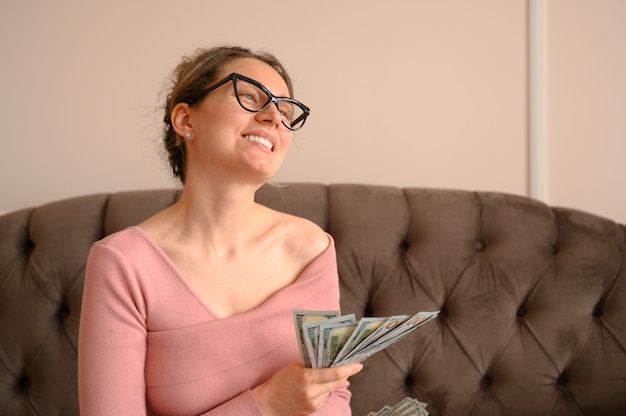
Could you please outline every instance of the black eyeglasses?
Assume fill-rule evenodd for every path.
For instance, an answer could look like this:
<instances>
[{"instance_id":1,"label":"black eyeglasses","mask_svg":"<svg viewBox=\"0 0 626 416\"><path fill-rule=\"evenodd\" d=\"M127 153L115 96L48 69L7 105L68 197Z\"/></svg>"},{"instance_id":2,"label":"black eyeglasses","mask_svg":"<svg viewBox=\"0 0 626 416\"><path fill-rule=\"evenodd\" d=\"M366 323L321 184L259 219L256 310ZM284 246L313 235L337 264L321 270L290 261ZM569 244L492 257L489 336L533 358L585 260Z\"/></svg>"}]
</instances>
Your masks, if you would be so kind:
<instances>
[{"instance_id":1,"label":"black eyeglasses","mask_svg":"<svg viewBox=\"0 0 626 416\"><path fill-rule=\"evenodd\" d=\"M264 86L258 82L245 76L236 73L232 73L220 81L204 90L187 102L191 106L212 91L232 80L236 98L242 108L247 111L257 113L266 110L273 101L281 115L283 125L290 130L295 131L301 129L310 113L310 109L308 107L296 100L288 97L279 97L275 96Z\"/></svg>"}]
</instances>

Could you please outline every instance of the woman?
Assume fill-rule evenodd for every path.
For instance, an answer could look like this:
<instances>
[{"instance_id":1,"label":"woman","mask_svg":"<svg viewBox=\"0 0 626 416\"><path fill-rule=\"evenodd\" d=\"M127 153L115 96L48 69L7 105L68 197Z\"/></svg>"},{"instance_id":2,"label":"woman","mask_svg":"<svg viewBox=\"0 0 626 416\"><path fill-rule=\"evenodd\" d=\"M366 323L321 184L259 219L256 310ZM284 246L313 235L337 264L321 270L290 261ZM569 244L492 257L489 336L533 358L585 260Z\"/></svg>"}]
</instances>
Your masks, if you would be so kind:
<instances>
[{"instance_id":1,"label":"woman","mask_svg":"<svg viewBox=\"0 0 626 416\"><path fill-rule=\"evenodd\" d=\"M79 341L79 397L82 416L101 415L350 415L347 379L361 370L361 364L325 369L304 368L300 362L292 315L292 309L336 310L340 307L334 244L330 236L309 221L269 209L254 202L255 191L276 174L291 143L293 132L304 125L309 109L292 98L291 80L275 57L236 47L220 47L201 51L183 60L173 73L172 86L165 105L165 144L174 175L184 183L180 201L135 227L131 227L94 244L87 265Z\"/></svg>"}]
</instances>

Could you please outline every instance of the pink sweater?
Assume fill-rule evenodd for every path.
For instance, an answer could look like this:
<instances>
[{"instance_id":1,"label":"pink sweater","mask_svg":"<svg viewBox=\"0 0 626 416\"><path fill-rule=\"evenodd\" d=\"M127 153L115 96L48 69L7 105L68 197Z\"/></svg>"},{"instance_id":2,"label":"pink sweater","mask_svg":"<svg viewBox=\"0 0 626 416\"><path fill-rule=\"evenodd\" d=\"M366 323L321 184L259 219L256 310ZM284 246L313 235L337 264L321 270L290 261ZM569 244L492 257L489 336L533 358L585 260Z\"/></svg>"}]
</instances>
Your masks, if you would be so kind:
<instances>
[{"instance_id":1,"label":"pink sweater","mask_svg":"<svg viewBox=\"0 0 626 416\"><path fill-rule=\"evenodd\" d=\"M335 310L339 309L339 292L334 243L331 237L329 247L305 268L294 284L278 292L256 309L234 316L221 319L197 296L162 250L139 228L131 227L93 244L87 264L79 337L79 394L81 415L133 415L261 415L250 389L264 382L279 369L299 358L292 315L292 309ZM348 385L332 394L316 415L350 415Z\"/></svg>"}]
</instances>

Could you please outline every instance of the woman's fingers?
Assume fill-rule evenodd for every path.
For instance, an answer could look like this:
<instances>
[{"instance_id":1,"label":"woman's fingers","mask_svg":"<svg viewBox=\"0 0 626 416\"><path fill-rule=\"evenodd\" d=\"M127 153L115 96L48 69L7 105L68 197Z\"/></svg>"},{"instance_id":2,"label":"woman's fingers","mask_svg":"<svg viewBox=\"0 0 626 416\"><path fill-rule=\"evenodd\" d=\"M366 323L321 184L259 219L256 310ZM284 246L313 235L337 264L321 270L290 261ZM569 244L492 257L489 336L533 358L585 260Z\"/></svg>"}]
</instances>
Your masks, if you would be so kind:
<instances>
[{"instance_id":1,"label":"woman's fingers","mask_svg":"<svg viewBox=\"0 0 626 416\"><path fill-rule=\"evenodd\" d=\"M308 384L315 393L321 395L325 396L334 391L334 390L343 386L347 383L348 378L356 374L362 370L363 366L361 363L356 363L339 367L317 369L305 369L306 375L310 379L304 384Z\"/></svg>"},{"instance_id":2,"label":"woman's fingers","mask_svg":"<svg viewBox=\"0 0 626 416\"><path fill-rule=\"evenodd\" d=\"M318 369L304 368L300 362L295 362L278 371L270 380L252 391L259 407L265 410L270 414L286 414L293 415L308 414L320 408L336 389L346 385L348 378L357 373L363 368L362 364L357 363L339 367Z\"/></svg>"}]
</instances>

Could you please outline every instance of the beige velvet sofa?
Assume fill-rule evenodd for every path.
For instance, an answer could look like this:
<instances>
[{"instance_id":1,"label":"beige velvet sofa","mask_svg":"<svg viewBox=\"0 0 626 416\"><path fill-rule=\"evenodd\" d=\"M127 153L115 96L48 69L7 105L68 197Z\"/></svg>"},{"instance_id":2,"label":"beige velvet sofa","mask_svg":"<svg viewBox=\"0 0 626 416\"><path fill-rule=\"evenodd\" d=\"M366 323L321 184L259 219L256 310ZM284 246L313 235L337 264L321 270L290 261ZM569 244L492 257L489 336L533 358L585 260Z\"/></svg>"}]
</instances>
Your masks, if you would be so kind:
<instances>
[{"instance_id":1,"label":"beige velvet sofa","mask_svg":"<svg viewBox=\"0 0 626 416\"><path fill-rule=\"evenodd\" d=\"M431 415L589 415L626 415L626 227L604 218L574 210L550 207L528 198L498 193L359 185L292 184L282 187L264 186L257 195L259 202L312 220L330 233L336 240L343 312L365 317L415 313L420 310L442 310L440 318L367 360L363 372L351 380L353 415L363 415L409 396L427 402ZM177 190L153 190L83 196L0 216L0 415L77 415L76 354L85 261L91 244L104 236L138 222L176 201Z\"/></svg>"}]
</instances>

